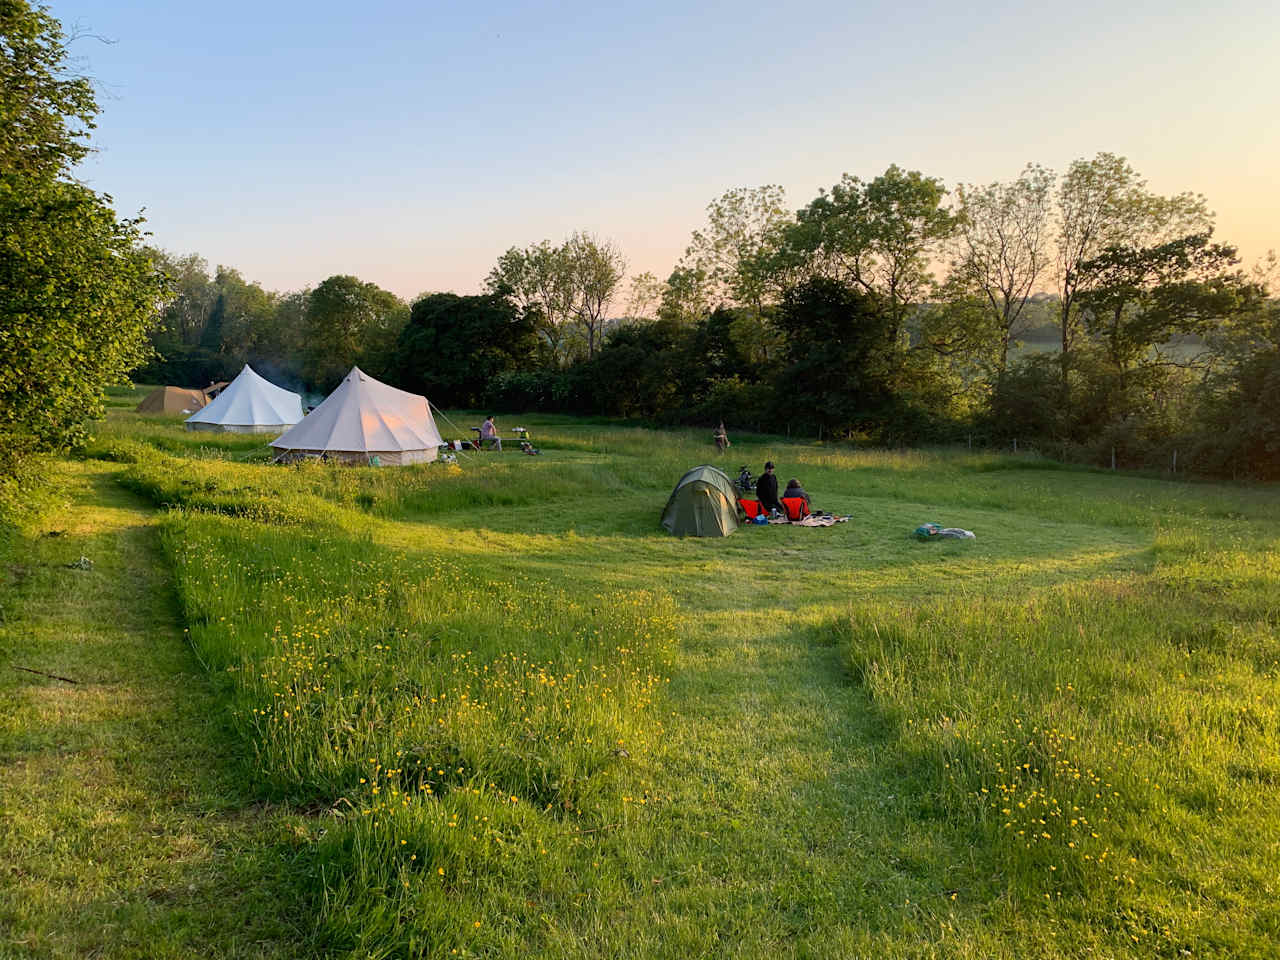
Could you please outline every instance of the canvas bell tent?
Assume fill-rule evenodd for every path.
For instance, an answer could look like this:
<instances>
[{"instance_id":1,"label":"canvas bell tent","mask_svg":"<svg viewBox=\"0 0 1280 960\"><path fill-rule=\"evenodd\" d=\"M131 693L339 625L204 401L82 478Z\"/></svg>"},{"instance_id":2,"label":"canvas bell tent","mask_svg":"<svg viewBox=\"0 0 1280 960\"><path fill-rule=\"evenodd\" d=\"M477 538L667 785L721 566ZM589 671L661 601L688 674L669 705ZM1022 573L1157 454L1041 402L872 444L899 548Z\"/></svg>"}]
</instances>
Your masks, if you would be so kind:
<instances>
[{"instance_id":1,"label":"canvas bell tent","mask_svg":"<svg viewBox=\"0 0 1280 960\"><path fill-rule=\"evenodd\" d=\"M297 424L271 443L283 460L325 456L345 462L399 465L434 461L444 443L435 425L426 398L384 384L354 367L329 396Z\"/></svg>"},{"instance_id":2,"label":"canvas bell tent","mask_svg":"<svg viewBox=\"0 0 1280 960\"><path fill-rule=\"evenodd\" d=\"M187 429L244 433L279 433L302 420L303 415L300 395L274 385L259 375L247 363L239 375L210 402L186 421Z\"/></svg>"},{"instance_id":3,"label":"canvas bell tent","mask_svg":"<svg viewBox=\"0 0 1280 960\"><path fill-rule=\"evenodd\" d=\"M670 532L679 536L722 537L734 533L739 526L737 494L733 484L724 472L711 465L701 465L687 472L676 485L662 513L662 525Z\"/></svg>"},{"instance_id":4,"label":"canvas bell tent","mask_svg":"<svg viewBox=\"0 0 1280 960\"><path fill-rule=\"evenodd\" d=\"M167 414L192 413L204 407L207 402L203 391L167 386L162 386L151 392L135 407L136 413Z\"/></svg>"}]
</instances>

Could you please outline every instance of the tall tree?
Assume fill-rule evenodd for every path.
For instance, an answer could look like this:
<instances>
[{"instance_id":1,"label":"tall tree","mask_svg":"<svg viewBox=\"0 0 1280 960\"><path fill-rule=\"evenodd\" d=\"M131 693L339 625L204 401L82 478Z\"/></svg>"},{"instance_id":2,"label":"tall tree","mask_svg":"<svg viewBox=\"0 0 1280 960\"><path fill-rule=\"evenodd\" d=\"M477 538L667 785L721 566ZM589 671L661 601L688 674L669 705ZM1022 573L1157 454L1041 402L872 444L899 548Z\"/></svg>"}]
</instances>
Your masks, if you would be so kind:
<instances>
[{"instance_id":1,"label":"tall tree","mask_svg":"<svg viewBox=\"0 0 1280 960\"><path fill-rule=\"evenodd\" d=\"M210 276L208 262L196 254L178 256L159 250L151 250L150 255L157 266L169 279L169 295L161 313L155 342L156 348L162 350L178 345L192 346L199 343L217 297L217 290Z\"/></svg>"},{"instance_id":2,"label":"tall tree","mask_svg":"<svg viewBox=\"0 0 1280 960\"><path fill-rule=\"evenodd\" d=\"M98 110L89 80L69 74L64 34L57 19L21 0L5 0L0 3L0 252L0 431L10 435L0 443L15 446L29 442L49 448L70 446L86 436L85 421L102 414L103 386L121 380L149 354L148 336L167 283L141 245L140 219L118 220L109 199L72 180L71 169L88 151L87 136Z\"/></svg>"},{"instance_id":3,"label":"tall tree","mask_svg":"<svg viewBox=\"0 0 1280 960\"><path fill-rule=\"evenodd\" d=\"M631 278L628 292L627 311L626 317L631 320L647 320L655 318L657 309L663 298L665 285L652 273L646 271Z\"/></svg>"},{"instance_id":4,"label":"tall tree","mask_svg":"<svg viewBox=\"0 0 1280 960\"><path fill-rule=\"evenodd\" d=\"M564 246L575 298L574 314L586 337L588 359L594 357L606 315L626 271L626 259L613 241L600 239L588 234L575 233Z\"/></svg>"},{"instance_id":5,"label":"tall tree","mask_svg":"<svg viewBox=\"0 0 1280 960\"><path fill-rule=\"evenodd\" d=\"M1177 336L1203 337L1237 315L1253 310L1263 293L1236 268L1239 262L1233 247L1212 242L1207 231L1147 247L1111 246L1098 257L1080 264L1083 291L1078 294L1083 326L1093 340L1100 345L1108 362L1122 379L1133 366L1143 361L1165 363L1161 349Z\"/></svg>"},{"instance_id":6,"label":"tall tree","mask_svg":"<svg viewBox=\"0 0 1280 960\"><path fill-rule=\"evenodd\" d=\"M878 424L892 400L892 379L898 363L892 320L879 297L865 294L837 280L816 276L786 293L776 322L786 335L785 346L786 365L777 384L785 415L803 427L821 426L837 434Z\"/></svg>"},{"instance_id":7,"label":"tall tree","mask_svg":"<svg viewBox=\"0 0 1280 960\"><path fill-rule=\"evenodd\" d=\"M43 7L34 8L24 0L3 0L0 4L0 170L9 176L44 177L62 175L90 152L89 133L94 128L98 107L90 80L69 71L65 34L60 23Z\"/></svg>"},{"instance_id":8,"label":"tall tree","mask_svg":"<svg viewBox=\"0 0 1280 960\"><path fill-rule=\"evenodd\" d=\"M710 311L711 294L706 275L701 268L677 265L664 285L658 311L658 319L678 325L691 325L704 319Z\"/></svg>"},{"instance_id":9,"label":"tall tree","mask_svg":"<svg viewBox=\"0 0 1280 960\"><path fill-rule=\"evenodd\" d=\"M1039 165L1028 164L1016 181L983 186L961 185L957 189L958 204L950 283L960 296L982 303L982 326L990 328L995 344L995 374L998 379L1006 371L1010 346L1018 337L1026 317L1026 307L1049 263L1053 173Z\"/></svg>"},{"instance_id":10,"label":"tall tree","mask_svg":"<svg viewBox=\"0 0 1280 960\"><path fill-rule=\"evenodd\" d=\"M429 295L414 303L408 322L399 334L393 371L399 383L407 389L416 390L444 404L473 406L484 401L487 389L500 374L530 365L539 340L532 310L519 310L507 297L496 294L469 297L443 293Z\"/></svg>"},{"instance_id":11,"label":"tall tree","mask_svg":"<svg viewBox=\"0 0 1280 960\"><path fill-rule=\"evenodd\" d=\"M220 313L221 336L216 349L231 360L231 366L238 366L261 355L262 348L269 338L275 311L276 297L257 283L246 281L236 269L220 265L215 276L215 286L218 291L217 309Z\"/></svg>"},{"instance_id":12,"label":"tall tree","mask_svg":"<svg viewBox=\"0 0 1280 960\"><path fill-rule=\"evenodd\" d=\"M687 268L701 271L709 283L711 298L716 301L744 306L759 314L775 292L773 278L773 254L791 217L785 206L785 191L779 185L766 185L756 188L733 188L707 206L707 226L693 233L683 264Z\"/></svg>"},{"instance_id":13,"label":"tall tree","mask_svg":"<svg viewBox=\"0 0 1280 960\"><path fill-rule=\"evenodd\" d=\"M1077 298L1090 289L1099 275L1082 269L1083 264L1100 256L1109 247L1144 247L1212 229L1212 219L1203 197L1187 193L1165 198L1150 193L1142 180L1123 157L1104 152L1089 160L1075 160L1060 181L1055 197L1056 281L1059 295L1060 365L1064 403L1069 389L1068 375L1081 326Z\"/></svg>"},{"instance_id":14,"label":"tall tree","mask_svg":"<svg viewBox=\"0 0 1280 960\"><path fill-rule=\"evenodd\" d=\"M947 191L940 180L891 165L883 174L868 183L845 173L842 180L797 213L796 222L785 230L774 271L791 283L807 277L824 276L879 298L896 341L905 334L906 321L916 306L928 298L933 284L931 264L956 225L953 216L941 205Z\"/></svg>"},{"instance_id":15,"label":"tall tree","mask_svg":"<svg viewBox=\"0 0 1280 960\"><path fill-rule=\"evenodd\" d=\"M394 339L406 318L406 307L394 294L349 275L335 275L321 282L311 293L307 301L303 361L304 375L310 384L326 390L336 384L352 365L358 364L377 352L376 347L382 340Z\"/></svg>"},{"instance_id":16,"label":"tall tree","mask_svg":"<svg viewBox=\"0 0 1280 960\"><path fill-rule=\"evenodd\" d=\"M511 298L521 312L536 316L540 334L544 341L551 360L556 363L565 363L566 327L573 316L576 304L575 288L572 269L563 244L555 245L545 240L524 249L512 247L502 254L485 282L490 293Z\"/></svg>"}]
</instances>

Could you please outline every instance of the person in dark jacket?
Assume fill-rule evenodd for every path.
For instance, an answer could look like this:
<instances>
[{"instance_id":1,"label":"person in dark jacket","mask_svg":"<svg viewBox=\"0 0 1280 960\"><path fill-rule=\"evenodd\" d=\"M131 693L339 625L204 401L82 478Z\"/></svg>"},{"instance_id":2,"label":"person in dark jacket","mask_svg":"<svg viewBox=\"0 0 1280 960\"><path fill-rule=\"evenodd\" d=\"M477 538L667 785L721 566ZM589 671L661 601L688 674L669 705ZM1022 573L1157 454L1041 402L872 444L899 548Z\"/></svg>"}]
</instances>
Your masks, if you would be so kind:
<instances>
[{"instance_id":1,"label":"person in dark jacket","mask_svg":"<svg viewBox=\"0 0 1280 960\"><path fill-rule=\"evenodd\" d=\"M808 495L796 477L789 480L782 496L783 499L792 498L801 498L804 502L804 509L801 515L810 513L811 509Z\"/></svg>"},{"instance_id":2,"label":"person in dark jacket","mask_svg":"<svg viewBox=\"0 0 1280 960\"><path fill-rule=\"evenodd\" d=\"M782 497L784 498L797 497L803 498L808 501L808 495L797 478L793 478L789 480Z\"/></svg>"},{"instance_id":3,"label":"person in dark jacket","mask_svg":"<svg viewBox=\"0 0 1280 960\"><path fill-rule=\"evenodd\" d=\"M778 497L778 485L776 476L774 472L774 465L771 461L765 463L765 471L758 479L756 485L756 495L762 506L766 511L783 510Z\"/></svg>"}]
</instances>

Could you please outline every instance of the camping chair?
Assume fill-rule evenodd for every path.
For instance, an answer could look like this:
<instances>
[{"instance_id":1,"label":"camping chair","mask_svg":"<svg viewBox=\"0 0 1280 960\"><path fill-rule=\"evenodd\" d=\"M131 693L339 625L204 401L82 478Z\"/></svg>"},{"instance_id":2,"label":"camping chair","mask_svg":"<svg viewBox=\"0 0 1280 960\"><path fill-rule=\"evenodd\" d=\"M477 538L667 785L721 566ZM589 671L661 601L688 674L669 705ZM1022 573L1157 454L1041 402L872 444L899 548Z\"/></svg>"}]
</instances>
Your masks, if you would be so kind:
<instances>
[{"instance_id":1,"label":"camping chair","mask_svg":"<svg viewBox=\"0 0 1280 960\"><path fill-rule=\"evenodd\" d=\"M756 517L766 513L762 504L757 500L751 500L739 498L738 503L740 507L746 515L749 520L754 520Z\"/></svg>"},{"instance_id":2,"label":"camping chair","mask_svg":"<svg viewBox=\"0 0 1280 960\"><path fill-rule=\"evenodd\" d=\"M810 513L810 508L807 499L802 497L785 497L780 500L787 515L787 519L791 521L798 521Z\"/></svg>"}]
</instances>

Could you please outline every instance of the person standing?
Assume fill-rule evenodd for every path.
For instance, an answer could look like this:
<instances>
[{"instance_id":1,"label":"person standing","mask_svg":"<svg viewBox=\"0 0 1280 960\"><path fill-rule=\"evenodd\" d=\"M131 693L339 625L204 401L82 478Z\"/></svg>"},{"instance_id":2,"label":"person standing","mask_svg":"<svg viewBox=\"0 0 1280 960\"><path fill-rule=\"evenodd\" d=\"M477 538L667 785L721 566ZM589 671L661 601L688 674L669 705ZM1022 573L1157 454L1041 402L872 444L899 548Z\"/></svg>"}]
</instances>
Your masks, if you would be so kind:
<instances>
[{"instance_id":1,"label":"person standing","mask_svg":"<svg viewBox=\"0 0 1280 960\"><path fill-rule=\"evenodd\" d=\"M718 452L722 453L726 451L731 444L727 436L727 432L723 421L721 421L714 435L714 439L718 448Z\"/></svg>"},{"instance_id":2,"label":"person standing","mask_svg":"<svg viewBox=\"0 0 1280 960\"><path fill-rule=\"evenodd\" d=\"M767 461L764 466L765 471L758 479L756 485L756 495L763 508L768 511L782 511L782 506L778 497L778 484L774 469L773 461Z\"/></svg>"}]
</instances>

